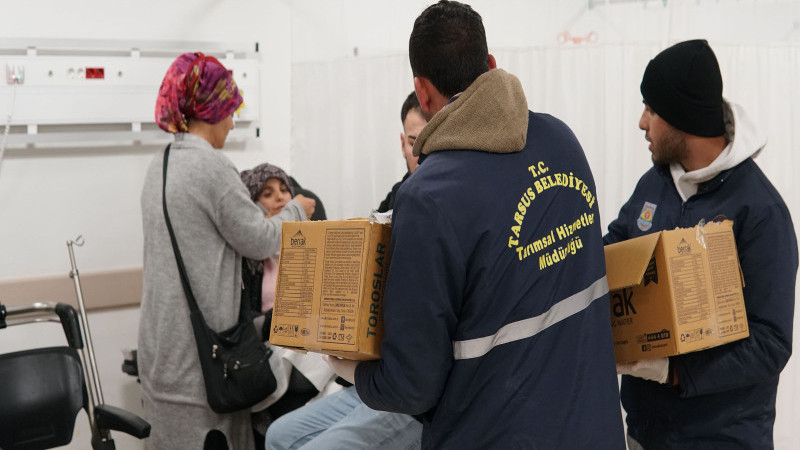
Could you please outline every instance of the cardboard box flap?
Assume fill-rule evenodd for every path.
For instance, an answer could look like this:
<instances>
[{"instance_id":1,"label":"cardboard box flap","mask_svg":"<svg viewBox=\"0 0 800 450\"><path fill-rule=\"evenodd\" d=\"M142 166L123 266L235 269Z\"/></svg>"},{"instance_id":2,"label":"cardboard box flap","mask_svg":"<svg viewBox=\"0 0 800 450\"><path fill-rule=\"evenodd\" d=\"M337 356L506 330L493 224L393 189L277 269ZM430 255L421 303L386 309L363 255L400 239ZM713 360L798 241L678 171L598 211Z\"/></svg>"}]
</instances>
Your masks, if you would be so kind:
<instances>
[{"instance_id":1,"label":"cardboard box flap","mask_svg":"<svg viewBox=\"0 0 800 450\"><path fill-rule=\"evenodd\" d=\"M636 285L640 283L656 248L660 233L655 233L604 246L607 271L607 278L610 291Z\"/></svg>"}]
</instances>

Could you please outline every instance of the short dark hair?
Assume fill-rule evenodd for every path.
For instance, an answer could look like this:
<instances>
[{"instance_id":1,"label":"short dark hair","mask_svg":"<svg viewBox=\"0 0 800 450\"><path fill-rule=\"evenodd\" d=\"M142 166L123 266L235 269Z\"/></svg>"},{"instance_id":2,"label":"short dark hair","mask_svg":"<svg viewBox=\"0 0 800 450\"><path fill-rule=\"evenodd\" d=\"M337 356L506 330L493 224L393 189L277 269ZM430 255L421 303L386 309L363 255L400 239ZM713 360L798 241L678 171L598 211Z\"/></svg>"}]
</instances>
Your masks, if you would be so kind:
<instances>
[{"instance_id":1,"label":"short dark hair","mask_svg":"<svg viewBox=\"0 0 800 450\"><path fill-rule=\"evenodd\" d=\"M404 102L401 109L401 122L403 125L407 116L410 111L415 110L421 114L422 110L418 99L415 91L412 91L407 97Z\"/></svg>"},{"instance_id":2,"label":"short dark hair","mask_svg":"<svg viewBox=\"0 0 800 450\"><path fill-rule=\"evenodd\" d=\"M468 5L454 1L441 0L423 11L415 21L409 42L409 55L413 76L427 78L442 95L451 97L465 90L478 77L489 70L487 42L481 16Z\"/></svg>"}]
</instances>

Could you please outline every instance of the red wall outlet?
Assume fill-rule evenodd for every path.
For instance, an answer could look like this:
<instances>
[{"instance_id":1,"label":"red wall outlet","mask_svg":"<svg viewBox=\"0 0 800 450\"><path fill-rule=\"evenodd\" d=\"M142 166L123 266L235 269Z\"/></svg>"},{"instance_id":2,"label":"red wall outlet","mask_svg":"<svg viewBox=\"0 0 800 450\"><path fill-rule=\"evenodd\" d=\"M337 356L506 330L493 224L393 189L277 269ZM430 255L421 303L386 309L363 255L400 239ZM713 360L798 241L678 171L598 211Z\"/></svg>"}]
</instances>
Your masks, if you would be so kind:
<instances>
[{"instance_id":1,"label":"red wall outlet","mask_svg":"<svg viewBox=\"0 0 800 450\"><path fill-rule=\"evenodd\" d=\"M85 72L86 74L86 78L89 79L104 79L104 68L91 67L87 67Z\"/></svg>"}]
</instances>

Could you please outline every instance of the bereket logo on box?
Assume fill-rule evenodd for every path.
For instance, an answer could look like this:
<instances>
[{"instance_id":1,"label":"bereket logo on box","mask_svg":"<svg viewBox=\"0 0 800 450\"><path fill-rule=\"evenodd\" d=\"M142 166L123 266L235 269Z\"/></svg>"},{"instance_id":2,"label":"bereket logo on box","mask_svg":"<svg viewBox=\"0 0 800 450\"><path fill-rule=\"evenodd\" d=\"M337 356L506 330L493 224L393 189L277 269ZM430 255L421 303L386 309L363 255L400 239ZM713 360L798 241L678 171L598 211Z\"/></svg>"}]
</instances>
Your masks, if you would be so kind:
<instances>
[{"instance_id":1,"label":"bereket logo on box","mask_svg":"<svg viewBox=\"0 0 800 450\"><path fill-rule=\"evenodd\" d=\"M691 246L684 240L686 239L681 239L681 240L677 247L677 253L679 254L690 253L691 251Z\"/></svg>"},{"instance_id":2,"label":"bereket logo on box","mask_svg":"<svg viewBox=\"0 0 800 450\"><path fill-rule=\"evenodd\" d=\"M302 234L301 230L296 233L290 239L290 245L293 246L305 246L306 244L306 237Z\"/></svg>"}]
</instances>

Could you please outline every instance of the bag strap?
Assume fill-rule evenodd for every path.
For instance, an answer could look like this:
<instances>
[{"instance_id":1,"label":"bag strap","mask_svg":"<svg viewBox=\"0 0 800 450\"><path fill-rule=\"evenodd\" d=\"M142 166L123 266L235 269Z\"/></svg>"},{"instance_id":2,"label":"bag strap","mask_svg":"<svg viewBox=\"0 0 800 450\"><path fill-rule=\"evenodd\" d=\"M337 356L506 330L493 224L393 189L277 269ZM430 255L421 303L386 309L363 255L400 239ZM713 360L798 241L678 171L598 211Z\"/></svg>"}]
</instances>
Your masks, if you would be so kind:
<instances>
[{"instance_id":1,"label":"bag strap","mask_svg":"<svg viewBox=\"0 0 800 450\"><path fill-rule=\"evenodd\" d=\"M163 177L162 194L163 212L170 237L180 276L183 289L189 305L191 313L198 313L202 316L190 286L181 254L176 240L167 209L166 194L167 170L171 144L168 144L165 150L163 160Z\"/></svg>"},{"instance_id":2,"label":"bag strap","mask_svg":"<svg viewBox=\"0 0 800 450\"><path fill-rule=\"evenodd\" d=\"M190 308L190 312L202 315L192 291L181 254L176 240L167 209L166 194L167 172L168 162L171 145L169 143L165 149L163 160L163 172L162 195L163 211L166 223L169 233L181 280L181 283ZM239 321L246 320L248 316L244 303L240 299Z\"/></svg>"}]
</instances>

